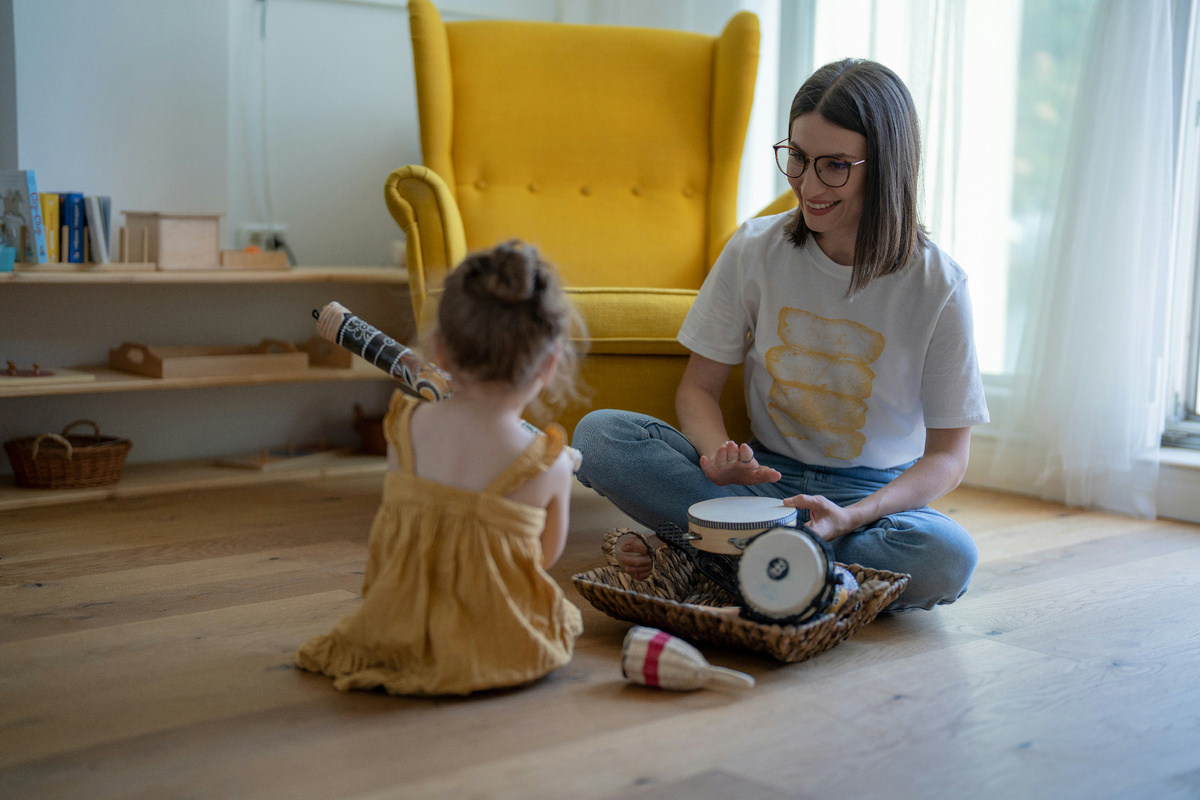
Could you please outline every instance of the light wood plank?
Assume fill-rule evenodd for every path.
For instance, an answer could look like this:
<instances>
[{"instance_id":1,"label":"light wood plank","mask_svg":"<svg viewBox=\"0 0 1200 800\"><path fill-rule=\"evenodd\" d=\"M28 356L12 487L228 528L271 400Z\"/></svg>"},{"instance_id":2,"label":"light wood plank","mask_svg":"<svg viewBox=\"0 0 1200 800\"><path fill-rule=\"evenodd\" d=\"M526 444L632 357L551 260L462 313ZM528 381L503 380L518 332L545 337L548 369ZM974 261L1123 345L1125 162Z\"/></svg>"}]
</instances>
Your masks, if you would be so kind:
<instances>
[{"instance_id":1,"label":"light wood plank","mask_svg":"<svg viewBox=\"0 0 1200 800\"><path fill-rule=\"evenodd\" d=\"M387 469L383 456L351 454L316 463L307 463L284 470L256 471L218 466L215 459L203 459L125 465L119 483L101 487L53 490L20 488L10 483L0 485L0 512L29 508L116 499L133 498L187 491L216 489L228 487L308 480L363 474L381 474Z\"/></svg>"},{"instance_id":2,"label":"light wood plank","mask_svg":"<svg viewBox=\"0 0 1200 800\"><path fill-rule=\"evenodd\" d=\"M27 382L14 385L0 384L0 401L5 398L171 390L292 383L319 383L353 381L394 381L390 376L356 356L350 368L338 368L323 366L308 366L285 372L245 372L241 374L232 374L156 377L118 370L100 365L85 365L74 368L91 379L83 381L65 382Z\"/></svg>"},{"instance_id":3,"label":"light wood plank","mask_svg":"<svg viewBox=\"0 0 1200 800\"><path fill-rule=\"evenodd\" d=\"M352 593L337 591L114 626L0 645L6 684L19 684L23 691L6 695L0 710L0 730L19 731L25 746L0 750L0 769L25 761L219 718L311 699L318 686L279 678L278 671L292 671L291 654L309 636L323 631L357 606L360 598ZM89 715L81 719L78 710L79 697L88 697Z\"/></svg>"},{"instance_id":4,"label":"light wood plank","mask_svg":"<svg viewBox=\"0 0 1200 800\"><path fill-rule=\"evenodd\" d=\"M1200 656L1200 527L1167 522L1145 523L979 490L957 490L938 505L977 534L982 560L970 592L954 606L882 616L850 640L813 660L789 666L743 650L700 646L709 661L751 673L758 685L748 692L669 693L630 685L619 675L620 647L628 626L582 604L569 575L599 565L603 530L629 521L594 492L576 490L567 552L551 573L582 609L586 628L570 664L525 689L460 698L393 698L380 693L337 693L328 679L294 669L291 654L310 634L325 631L357 604L367 533L382 488L377 474L128 498L101 504L18 509L0 513L0 797L313 797L662 798L714 796L947 798L1194 797L1200 771L1200 685L1193 679Z\"/></svg>"},{"instance_id":5,"label":"light wood plank","mask_svg":"<svg viewBox=\"0 0 1200 800\"><path fill-rule=\"evenodd\" d=\"M19 283L23 284L52 283L114 284L118 283L161 284L195 284L212 283L225 284L248 283L379 283L408 284L408 271L394 267L308 266L282 270L250 270L228 269L198 270L136 270L122 271L118 269L92 270L19 270L8 273L0 273L0 283Z\"/></svg>"}]
</instances>

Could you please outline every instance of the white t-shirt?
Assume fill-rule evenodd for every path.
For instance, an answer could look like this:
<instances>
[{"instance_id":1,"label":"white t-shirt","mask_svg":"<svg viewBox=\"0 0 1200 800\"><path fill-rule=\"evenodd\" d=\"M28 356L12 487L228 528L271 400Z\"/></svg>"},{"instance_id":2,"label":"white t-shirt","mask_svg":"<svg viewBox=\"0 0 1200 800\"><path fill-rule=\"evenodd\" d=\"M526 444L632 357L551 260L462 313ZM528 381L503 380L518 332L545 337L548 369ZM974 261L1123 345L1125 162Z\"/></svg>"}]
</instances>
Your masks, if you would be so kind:
<instances>
[{"instance_id":1,"label":"white t-shirt","mask_svg":"<svg viewBox=\"0 0 1200 800\"><path fill-rule=\"evenodd\" d=\"M810 235L804 247L798 249L782 231L793 211L780 215L749 220L735 233L715 264L682 326L677 339L692 352L724 364L744 363L746 397L754 436L771 450L817 466L887 468L907 463L923 455L926 428L956 428L985 423L989 419L974 345L972 316L965 272L934 244L897 273L877 279L851 300L846 297L852 269L829 260Z\"/></svg>"}]
</instances>

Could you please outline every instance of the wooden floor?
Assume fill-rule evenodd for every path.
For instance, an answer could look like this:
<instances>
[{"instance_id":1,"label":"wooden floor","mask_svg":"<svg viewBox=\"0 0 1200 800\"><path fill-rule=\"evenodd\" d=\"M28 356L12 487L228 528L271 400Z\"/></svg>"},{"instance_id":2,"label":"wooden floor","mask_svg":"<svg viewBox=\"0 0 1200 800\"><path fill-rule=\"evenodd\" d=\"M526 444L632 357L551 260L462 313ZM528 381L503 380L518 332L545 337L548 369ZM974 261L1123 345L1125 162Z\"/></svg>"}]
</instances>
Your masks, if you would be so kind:
<instances>
[{"instance_id":1,"label":"wooden floor","mask_svg":"<svg viewBox=\"0 0 1200 800\"><path fill-rule=\"evenodd\" d=\"M358 602L367 531L379 497L379 475L0 512L0 797L7 798L664 798L1155 798L1200 798L1200 527L1135 521L964 488L937 504L975 533L983 557L970 593L952 607L882 616L845 643L810 661L788 666L754 654L702 646L709 661L752 673L759 683L752 691L671 693L626 684L618 670L622 639L629 626L601 615L578 597L569 575L600 565L599 537L625 519L602 499L580 488L576 495L570 547L553 573L584 612L585 629L573 662L530 688L460 699L393 698L380 693L337 693L329 680L294 669L292 651L312 634L326 631Z\"/></svg>"}]
</instances>

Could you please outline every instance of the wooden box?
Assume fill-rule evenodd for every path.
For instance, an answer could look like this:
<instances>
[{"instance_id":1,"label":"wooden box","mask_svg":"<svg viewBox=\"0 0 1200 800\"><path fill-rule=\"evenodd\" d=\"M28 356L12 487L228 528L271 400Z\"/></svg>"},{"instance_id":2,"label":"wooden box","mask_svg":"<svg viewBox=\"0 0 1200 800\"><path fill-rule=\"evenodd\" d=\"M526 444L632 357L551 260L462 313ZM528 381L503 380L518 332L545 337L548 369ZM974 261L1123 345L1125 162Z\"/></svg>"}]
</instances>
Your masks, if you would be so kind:
<instances>
[{"instance_id":1,"label":"wooden box","mask_svg":"<svg viewBox=\"0 0 1200 800\"><path fill-rule=\"evenodd\" d=\"M219 214L166 214L155 212L125 211L128 240L129 260L135 262L156 262L159 270L206 270L220 268Z\"/></svg>"},{"instance_id":2,"label":"wooden box","mask_svg":"<svg viewBox=\"0 0 1200 800\"><path fill-rule=\"evenodd\" d=\"M109 352L109 366L114 369L160 378L272 375L302 373L307 370L309 356L288 342L265 339L257 345L207 346L150 346L127 342Z\"/></svg>"},{"instance_id":3,"label":"wooden box","mask_svg":"<svg viewBox=\"0 0 1200 800\"><path fill-rule=\"evenodd\" d=\"M352 368L354 355L349 351L319 336L313 336L308 340L299 344L298 349L306 353L308 357L310 366L319 367L342 368Z\"/></svg>"},{"instance_id":4,"label":"wooden box","mask_svg":"<svg viewBox=\"0 0 1200 800\"><path fill-rule=\"evenodd\" d=\"M220 253L220 267L230 269L271 269L284 270L289 269L287 254L281 250L270 251L223 250Z\"/></svg>"}]
</instances>

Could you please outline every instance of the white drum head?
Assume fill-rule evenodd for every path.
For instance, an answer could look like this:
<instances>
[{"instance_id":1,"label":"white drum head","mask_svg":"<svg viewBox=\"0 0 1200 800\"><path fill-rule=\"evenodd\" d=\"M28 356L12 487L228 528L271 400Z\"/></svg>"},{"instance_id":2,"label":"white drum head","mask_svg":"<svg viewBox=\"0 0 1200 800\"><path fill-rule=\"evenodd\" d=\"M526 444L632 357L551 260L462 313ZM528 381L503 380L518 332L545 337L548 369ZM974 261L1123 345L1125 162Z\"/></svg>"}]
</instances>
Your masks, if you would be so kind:
<instances>
[{"instance_id":1,"label":"white drum head","mask_svg":"<svg viewBox=\"0 0 1200 800\"><path fill-rule=\"evenodd\" d=\"M803 532L776 529L766 532L757 538L747 547L738 563L738 582L743 598L748 606L761 615L775 619L784 619L798 615L805 611L822 592L826 586L828 562L822 548Z\"/></svg>"},{"instance_id":2,"label":"white drum head","mask_svg":"<svg viewBox=\"0 0 1200 800\"><path fill-rule=\"evenodd\" d=\"M709 552L737 555L743 551L730 543L729 539L743 539L755 536L774 527L794 526L797 519L797 510L783 505L782 499L755 496L716 498L695 503L688 510L689 532L701 537L690 542L695 548Z\"/></svg>"}]
</instances>

